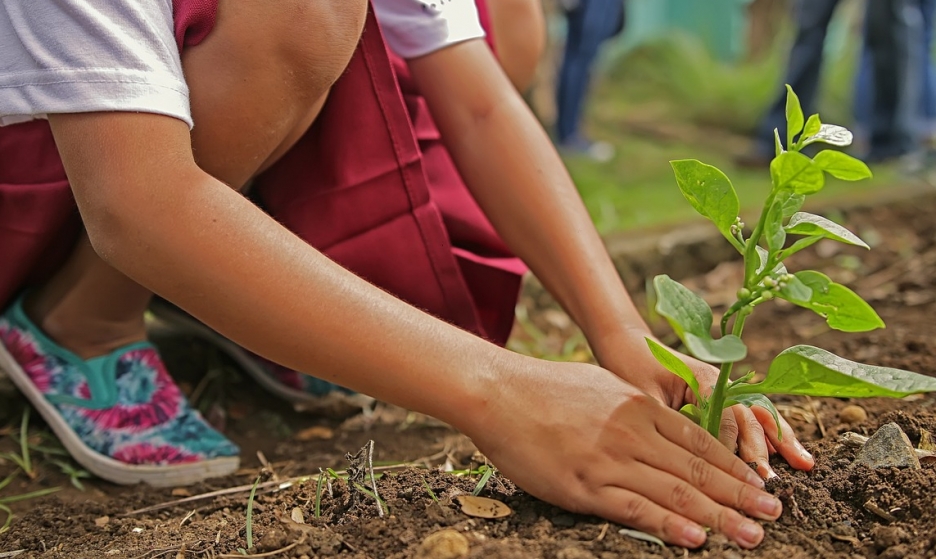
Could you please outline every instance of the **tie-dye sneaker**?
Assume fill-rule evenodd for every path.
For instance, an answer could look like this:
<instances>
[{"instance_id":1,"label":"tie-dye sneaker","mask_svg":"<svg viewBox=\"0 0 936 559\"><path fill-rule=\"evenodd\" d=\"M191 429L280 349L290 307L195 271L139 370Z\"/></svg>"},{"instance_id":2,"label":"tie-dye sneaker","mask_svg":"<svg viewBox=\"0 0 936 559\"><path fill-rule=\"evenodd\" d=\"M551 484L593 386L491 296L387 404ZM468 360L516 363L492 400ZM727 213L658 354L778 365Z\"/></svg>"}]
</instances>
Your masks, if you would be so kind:
<instances>
[{"instance_id":1,"label":"tie-dye sneaker","mask_svg":"<svg viewBox=\"0 0 936 559\"><path fill-rule=\"evenodd\" d=\"M111 482L122 484L146 483L158 487L185 485L234 472L239 466L239 448L210 426L190 405L168 374L155 347L147 342L132 343L107 355L85 360L54 343L24 314L21 297L0 318L0 367L38 410L75 460L90 472Z\"/></svg>"},{"instance_id":2,"label":"tie-dye sneaker","mask_svg":"<svg viewBox=\"0 0 936 559\"><path fill-rule=\"evenodd\" d=\"M346 417L363 411L368 413L376 402L372 398L327 381L294 371L250 352L224 337L165 300L156 298L150 306L150 310L156 321L149 323L150 332L159 333L160 329L166 333L190 335L208 342L223 351L259 384L273 395L292 403L296 410L334 418Z\"/></svg>"}]
</instances>

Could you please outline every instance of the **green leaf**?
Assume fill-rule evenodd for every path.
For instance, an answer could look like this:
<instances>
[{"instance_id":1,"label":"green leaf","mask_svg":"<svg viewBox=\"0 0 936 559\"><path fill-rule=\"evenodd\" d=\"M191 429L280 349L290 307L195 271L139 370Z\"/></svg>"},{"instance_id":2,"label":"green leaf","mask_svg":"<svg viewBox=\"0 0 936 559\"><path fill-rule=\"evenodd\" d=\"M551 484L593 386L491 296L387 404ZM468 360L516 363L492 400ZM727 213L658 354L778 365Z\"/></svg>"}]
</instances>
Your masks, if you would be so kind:
<instances>
[{"instance_id":1,"label":"green leaf","mask_svg":"<svg viewBox=\"0 0 936 559\"><path fill-rule=\"evenodd\" d=\"M794 138L802 132L804 125L804 114L798 97L790 85L787 85L786 113L787 125L787 142L788 150L794 143Z\"/></svg>"},{"instance_id":2,"label":"green leaf","mask_svg":"<svg viewBox=\"0 0 936 559\"><path fill-rule=\"evenodd\" d=\"M767 250L757 245L756 250L759 258L759 262L755 271L756 274L760 274L763 270L769 258L769 254ZM774 266L771 272L773 274L786 274L788 269L780 262Z\"/></svg>"},{"instance_id":3,"label":"green leaf","mask_svg":"<svg viewBox=\"0 0 936 559\"><path fill-rule=\"evenodd\" d=\"M741 338L734 335L727 335L715 340L710 336L700 336L687 332L685 336L684 343L691 354L700 360L712 363L725 363L734 362L744 359L747 354L747 349Z\"/></svg>"},{"instance_id":4,"label":"green leaf","mask_svg":"<svg viewBox=\"0 0 936 559\"><path fill-rule=\"evenodd\" d=\"M791 190L797 194L807 195L817 193L823 188L825 180L823 172L809 157L797 152L786 152L775 158L771 163L770 169L775 191Z\"/></svg>"},{"instance_id":5,"label":"green leaf","mask_svg":"<svg viewBox=\"0 0 936 559\"><path fill-rule=\"evenodd\" d=\"M798 194L789 190L785 190L777 194L777 198L780 202L782 207L782 214L784 219L788 219L801 209L805 201L806 196L802 194Z\"/></svg>"},{"instance_id":6,"label":"green leaf","mask_svg":"<svg viewBox=\"0 0 936 559\"><path fill-rule=\"evenodd\" d=\"M732 388L732 397L736 399L738 394L782 394L824 397L855 398L868 397L904 397L912 394L936 391L936 378L926 376L904 370L868 365L850 361L818 348L800 345L785 350L771 363L766 379L761 383L741 385Z\"/></svg>"},{"instance_id":7,"label":"green leaf","mask_svg":"<svg viewBox=\"0 0 936 559\"><path fill-rule=\"evenodd\" d=\"M703 414L701 409L697 406L693 404L687 404L680 408L679 412L690 419L697 424L700 424L702 419Z\"/></svg>"},{"instance_id":8,"label":"green leaf","mask_svg":"<svg viewBox=\"0 0 936 559\"><path fill-rule=\"evenodd\" d=\"M780 252L778 256L781 261L783 261L790 256L816 243L824 238L823 236L814 236L800 239L795 242L789 247Z\"/></svg>"},{"instance_id":9,"label":"green leaf","mask_svg":"<svg viewBox=\"0 0 936 559\"><path fill-rule=\"evenodd\" d=\"M786 232L783 225L783 201L776 198L768 210L764 224L764 234L768 248L771 253L777 252L783 248L786 241Z\"/></svg>"},{"instance_id":10,"label":"green leaf","mask_svg":"<svg viewBox=\"0 0 936 559\"><path fill-rule=\"evenodd\" d=\"M649 338L645 338L652 354L665 368L685 381L693 392L696 397L697 401L701 401L699 390L699 385L693 371L680 359L665 347Z\"/></svg>"},{"instance_id":11,"label":"green leaf","mask_svg":"<svg viewBox=\"0 0 936 559\"><path fill-rule=\"evenodd\" d=\"M816 133L806 138L803 142L804 147L813 143L820 142L839 147L848 147L853 141L853 134L847 129L841 126L828 124L822 124L820 130Z\"/></svg>"},{"instance_id":12,"label":"green leaf","mask_svg":"<svg viewBox=\"0 0 936 559\"><path fill-rule=\"evenodd\" d=\"M712 311L705 301L688 289L665 275L660 275L654 278L654 285L657 298L656 311L666 318L692 355L701 360L715 363L732 362L743 359L748 351L738 336L728 336L715 340L711 336L713 317Z\"/></svg>"},{"instance_id":13,"label":"green leaf","mask_svg":"<svg viewBox=\"0 0 936 559\"><path fill-rule=\"evenodd\" d=\"M732 405L740 404L750 408L756 405L767 409L773 417L777 428L778 435L782 438L782 430L778 412L774 405L767 397L762 394L733 394L729 387L727 400L725 406L726 408Z\"/></svg>"},{"instance_id":14,"label":"green leaf","mask_svg":"<svg viewBox=\"0 0 936 559\"><path fill-rule=\"evenodd\" d=\"M870 248L867 244L854 234L845 228L823 217L813 214L801 212L792 215L786 228L787 233L796 235L824 237L848 244L868 249Z\"/></svg>"},{"instance_id":15,"label":"green leaf","mask_svg":"<svg viewBox=\"0 0 936 559\"><path fill-rule=\"evenodd\" d=\"M657 297L656 309L658 313L667 318L677 335L684 341L685 332L691 332L700 337L710 333L713 320L712 311L706 302L690 290L666 275L659 275L654 278L654 286Z\"/></svg>"},{"instance_id":16,"label":"green leaf","mask_svg":"<svg viewBox=\"0 0 936 559\"><path fill-rule=\"evenodd\" d=\"M735 222L740 210L740 203L735 190L727 176L715 167L704 164L696 160L679 160L671 162L680 191L695 210L712 221L725 237L732 238L730 228Z\"/></svg>"},{"instance_id":17,"label":"green leaf","mask_svg":"<svg viewBox=\"0 0 936 559\"><path fill-rule=\"evenodd\" d=\"M814 163L819 167L833 176L839 179L849 181L855 181L867 179L872 177L872 173L865 163L851 156L841 152L833 150L823 150L814 157Z\"/></svg>"},{"instance_id":18,"label":"green leaf","mask_svg":"<svg viewBox=\"0 0 936 559\"><path fill-rule=\"evenodd\" d=\"M791 302L808 303L812 297L813 293L811 288L794 275L794 279L786 281L786 286L781 289L779 295L782 298Z\"/></svg>"},{"instance_id":19,"label":"green leaf","mask_svg":"<svg viewBox=\"0 0 936 559\"><path fill-rule=\"evenodd\" d=\"M822 125L820 118L818 114L812 114L807 120L802 133L803 138L807 138L815 135L820 132Z\"/></svg>"},{"instance_id":20,"label":"green leaf","mask_svg":"<svg viewBox=\"0 0 936 559\"><path fill-rule=\"evenodd\" d=\"M812 310L826 319L829 326L834 329L845 332L863 332L885 327L884 323L872 307L859 296L847 287L833 282L826 275L813 271L802 271L795 273L796 277L812 290L812 295L808 302L789 299L795 304Z\"/></svg>"},{"instance_id":21,"label":"green leaf","mask_svg":"<svg viewBox=\"0 0 936 559\"><path fill-rule=\"evenodd\" d=\"M775 148L775 156L779 156L781 154L785 152L781 138L779 133L779 129L774 128Z\"/></svg>"}]
</instances>

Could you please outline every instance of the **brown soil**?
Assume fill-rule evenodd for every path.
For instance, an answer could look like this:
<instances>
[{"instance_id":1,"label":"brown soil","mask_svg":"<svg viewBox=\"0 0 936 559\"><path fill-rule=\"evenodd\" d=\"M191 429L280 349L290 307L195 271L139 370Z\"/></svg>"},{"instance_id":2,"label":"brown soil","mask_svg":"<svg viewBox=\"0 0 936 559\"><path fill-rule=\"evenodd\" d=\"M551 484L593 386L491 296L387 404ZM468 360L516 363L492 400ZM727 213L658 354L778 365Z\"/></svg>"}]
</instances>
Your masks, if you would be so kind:
<instances>
[{"instance_id":1,"label":"brown soil","mask_svg":"<svg viewBox=\"0 0 936 559\"><path fill-rule=\"evenodd\" d=\"M443 474L436 466L477 467L481 459L467 439L429 418L382 406L372 417L355 416L343 422L301 416L275 400L257 396L257 390L209 350L188 340L171 340L167 350L173 369L188 380L215 421L226 422L229 434L244 447L244 471L197 487L173 490L118 487L96 480L84 480L85 492L72 488L56 466L38 452L36 480L19 475L0 497L61 485L64 489L55 495L13 504L16 515L10 531L0 536L0 554L25 549L19 557L101 558L216 557L247 547L245 530L248 491L127 516L129 511L219 489L252 485L261 467L255 451L262 451L279 480L316 473L323 467L345 468L344 454L358 450L370 439L376 441L376 463L410 462L433 466L387 472L378 482L379 493L389 507L389 515L380 519L375 501L337 481L323 487L319 518L315 518L316 482L308 481L272 493L262 484L253 507L254 554L296 558L332 557L373 558L449 557L420 550L426 537L448 527L465 536L470 557L576 559L631 557L895 558L936 556L936 508L929 490L936 485L936 466L927 463L921 471L850 468L856 450L838 443L838 435L849 430L871 435L883 423L897 421L916 444L923 429L936 433L936 395L899 400L777 399L778 406L816 457L818 466L810 473L794 472L776 458L772 465L781 476L768 487L786 504L780 520L766 524L765 542L755 551L743 551L716 534L699 550L665 547L632 539L600 519L573 515L529 497L496 475L481 494L499 499L513 508L513 515L492 521L464 515L453 498L474 489L480 476ZM810 343L855 360L936 375L936 195L887 206L849 210L844 216L851 228L876 245L871 253L822 243L790 264L792 270L817 267L871 300L889 328L863 335L830 332L819 317L783 304L762 307L749 323L750 366L762 371L777 352L795 343ZM537 345L540 352L584 357L578 334L547 297L532 287L523 298L530 319L520 322L511 347L523 350ZM725 301L740 267L730 262L686 281L715 304ZM11 426L0 439L0 452L17 449L10 436L18 427L22 402L0 391L0 420ZM868 419L848 424L839 415L844 406L857 403L867 411ZM0 479L17 469L10 460L0 461ZM33 428L32 442L54 445ZM205 370L212 371L215 380L198 387ZM297 508L304 522L291 520Z\"/></svg>"}]
</instances>

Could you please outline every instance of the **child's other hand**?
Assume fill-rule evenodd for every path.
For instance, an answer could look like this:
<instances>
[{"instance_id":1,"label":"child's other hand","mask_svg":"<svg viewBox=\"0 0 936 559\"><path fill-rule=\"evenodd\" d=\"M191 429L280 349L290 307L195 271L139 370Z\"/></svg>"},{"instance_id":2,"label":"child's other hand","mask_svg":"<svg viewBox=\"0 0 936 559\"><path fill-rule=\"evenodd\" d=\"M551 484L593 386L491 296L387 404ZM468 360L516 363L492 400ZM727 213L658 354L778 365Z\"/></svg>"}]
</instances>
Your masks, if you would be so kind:
<instances>
[{"instance_id":1,"label":"child's other hand","mask_svg":"<svg viewBox=\"0 0 936 559\"><path fill-rule=\"evenodd\" d=\"M737 511L762 520L775 520L781 512L781 503L761 490L762 482L748 466L696 425L605 369L578 363L553 363L515 355L501 358L494 368L500 372L495 391L488 391L485 403L472 418L465 417L462 428L503 473L533 495L578 513L595 514L652 534L673 544L696 548L706 540L705 526L724 534L745 548L755 547L763 538L763 528Z\"/></svg>"},{"instance_id":2,"label":"child's other hand","mask_svg":"<svg viewBox=\"0 0 936 559\"><path fill-rule=\"evenodd\" d=\"M725 411L722 420L720 441L730 450L736 451L745 463L756 463L758 472L765 479L776 475L769 465L769 455L777 451L794 469L809 470L814 466L814 459L802 446L791 427L781 415L782 440L778 438L777 426L772 415L761 407L748 408L738 404ZM651 395L667 406L676 410L688 403L695 403L695 396L684 381L661 366L651 355L644 339L646 333L640 332L631 337L614 353L603 357L602 364L635 386ZM710 392L718 377L718 370L713 366L685 355L674 352L694 371L703 393Z\"/></svg>"}]
</instances>

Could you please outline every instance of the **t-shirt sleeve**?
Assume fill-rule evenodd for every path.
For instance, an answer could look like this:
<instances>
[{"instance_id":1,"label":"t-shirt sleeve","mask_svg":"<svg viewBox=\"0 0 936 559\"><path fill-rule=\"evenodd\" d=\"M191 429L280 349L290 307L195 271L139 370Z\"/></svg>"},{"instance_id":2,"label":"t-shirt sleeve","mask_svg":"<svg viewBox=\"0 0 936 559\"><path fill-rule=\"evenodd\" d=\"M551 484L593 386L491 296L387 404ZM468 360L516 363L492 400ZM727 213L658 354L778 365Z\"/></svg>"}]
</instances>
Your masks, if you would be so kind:
<instances>
[{"instance_id":1,"label":"t-shirt sleeve","mask_svg":"<svg viewBox=\"0 0 936 559\"><path fill-rule=\"evenodd\" d=\"M450 45L471 39L483 38L485 34L480 22L475 0L373 0L373 6L385 39L391 49L403 58L414 58L425 55Z\"/></svg>"},{"instance_id":2,"label":"t-shirt sleeve","mask_svg":"<svg viewBox=\"0 0 936 559\"><path fill-rule=\"evenodd\" d=\"M42 117L48 114L100 111L150 112L179 118L192 126L188 89L183 77L180 55L174 36L172 0L4 0L0 7L0 126Z\"/></svg>"}]
</instances>

